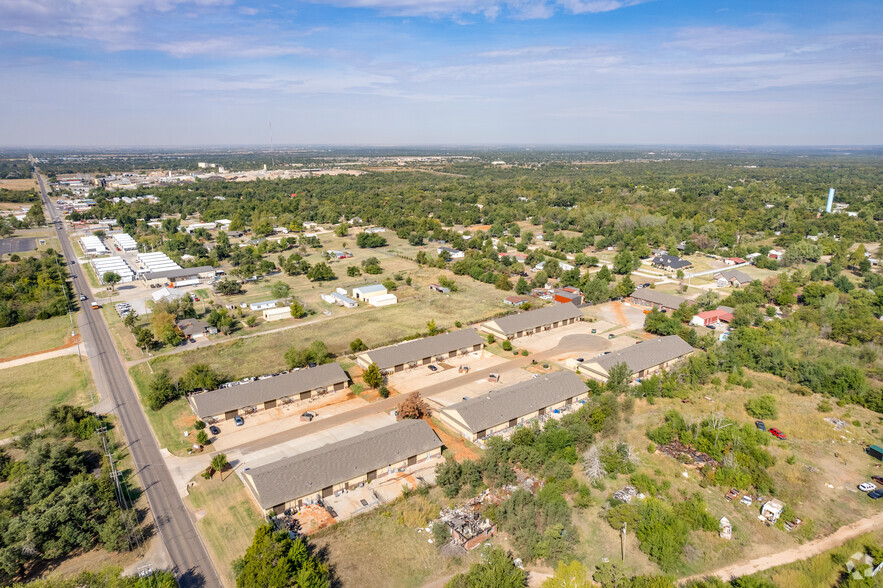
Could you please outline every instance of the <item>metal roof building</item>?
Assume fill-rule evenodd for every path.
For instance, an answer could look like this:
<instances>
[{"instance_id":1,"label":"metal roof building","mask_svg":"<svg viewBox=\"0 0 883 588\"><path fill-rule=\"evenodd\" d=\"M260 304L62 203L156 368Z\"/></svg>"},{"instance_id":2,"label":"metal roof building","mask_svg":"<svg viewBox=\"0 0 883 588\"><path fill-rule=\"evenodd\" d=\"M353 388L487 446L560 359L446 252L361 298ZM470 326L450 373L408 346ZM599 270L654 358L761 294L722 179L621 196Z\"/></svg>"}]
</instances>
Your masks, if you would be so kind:
<instances>
[{"instance_id":1,"label":"metal roof building","mask_svg":"<svg viewBox=\"0 0 883 588\"><path fill-rule=\"evenodd\" d=\"M555 304L543 308L506 316L489 321L482 325L481 330L498 338L509 339L536 333L575 322L582 319L582 312L575 304Z\"/></svg>"},{"instance_id":2,"label":"metal roof building","mask_svg":"<svg viewBox=\"0 0 883 588\"><path fill-rule=\"evenodd\" d=\"M440 419L471 440L477 440L525 423L532 419L553 412L557 409L564 408L588 396L589 390L585 383L576 374L567 371L544 375L447 406L436 414Z\"/></svg>"},{"instance_id":3,"label":"metal roof building","mask_svg":"<svg viewBox=\"0 0 883 588\"><path fill-rule=\"evenodd\" d=\"M484 341L473 328L469 328L420 339L402 342L394 345L371 350L361 353L357 357L357 361L363 368L367 368L371 363L376 363L381 370L396 371L401 371L406 367L415 367L419 365L426 365L434 361L481 350Z\"/></svg>"},{"instance_id":4,"label":"metal roof building","mask_svg":"<svg viewBox=\"0 0 883 588\"><path fill-rule=\"evenodd\" d=\"M366 483L395 469L408 466L440 454L442 443L430 426L424 420L403 420L390 425L265 465L244 470L242 476L261 509L279 512L291 506L300 506L304 501L330 496L336 492Z\"/></svg>"},{"instance_id":5,"label":"metal roof building","mask_svg":"<svg viewBox=\"0 0 883 588\"><path fill-rule=\"evenodd\" d=\"M190 279L215 277L215 269L211 266L198 266L189 268L172 268L160 271L149 271L141 274L141 279L149 284L152 282L172 282Z\"/></svg>"},{"instance_id":6,"label":"metal roof building","mask_svg":"<svg viewBox=\"0 0 883 588\"><path fill-rule=\"evenodd\" d=\"M639 342L622 350L588 360L581 366L581 371L605 382L613 366L622 363L626 364L633 375L642 378L656 372L669 367L675 362L686 357L696 350L677 335L672 335Z\"/></svg>"},{"instance_id":7,"label":"metal roof building","mask_svg":"<svg viewBox=\"0 0 883 588\"><path fill-rule=\"evenodd\" d=\"M306 369L298 370L264 379L231 385L214 390L190 395L188 400L195 414L201 419L210 418L231 419L238 415L240 410L254 407L267 409L275 407L278 400L288 398L298 400L310 398L316 393L345 388L349 378L338 363L329 363Z\"/></svg>"}]
</instances>

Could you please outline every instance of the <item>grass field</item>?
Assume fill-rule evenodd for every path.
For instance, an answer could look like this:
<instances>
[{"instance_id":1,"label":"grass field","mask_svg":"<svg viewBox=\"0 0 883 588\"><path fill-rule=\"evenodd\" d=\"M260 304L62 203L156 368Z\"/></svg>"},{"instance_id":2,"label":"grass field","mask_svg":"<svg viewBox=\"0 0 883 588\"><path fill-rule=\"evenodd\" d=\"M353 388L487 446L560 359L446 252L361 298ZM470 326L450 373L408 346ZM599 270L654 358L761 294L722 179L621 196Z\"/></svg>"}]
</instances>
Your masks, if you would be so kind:
<instances>
[{"instance_id":1,"label":"grass field","mask_svg":"<svg viewBox=\"0 0 883 588\"><path fill-rule=\"evenodd\" d=\"M253 539L254 532L263 522L262 514L254 503L243 483L234 473L226 471L222 482L218 474L209 481L197 476L194 480L195 485L188 487L189 495L185 500L188 506L195 514L199 531L207 545L210 554L225 586L232 588L236 586L232 568L233 561L243 555Z\"/></svg>"},{"instance_id":2,"label":"grass field","mask_svg":"<svg viewBox=\"0 0 883 588\"><path fill-rule=\"evenodd\" d=\"M438 506L444 502L437 487L430 492L429 499L419 496L399 501L317 532L310 537L317 547L326 550L328 563L332 566L336 579L344 586L358 586L362 588L413 587L421 586L429 581L462 571L479 558L481 549L475 549L462 558L447 559L440 555L436 547L427 541L430 535L416 531L426 525L416 514L418 509L432 505L433 516L438 516Z\"/></svg>"},{"instance_id":3,"label":"grass field","mask_svg":"<svg viewBox=\"0 0 883 588\"><path fill-rule=\"evenodd\" d=\"M89 390L95 388L87 362L79 360L77 355L56 358L0 370L0 433L3 438L13 436L34 426L41 420L43 411L57 404L90 405Z\"/></svg>"},{"instance_id":4,"label":"grass field","mask_svg":"<svg viewBox=\"0 0 883 588\"><path fill-rule=\"evenodd\" d=\"M45 320L34 320L0 329L0 359L39 352L62 346L71 333L70 319L65 315L55 317Z\"/></svg>"}]
</instances>

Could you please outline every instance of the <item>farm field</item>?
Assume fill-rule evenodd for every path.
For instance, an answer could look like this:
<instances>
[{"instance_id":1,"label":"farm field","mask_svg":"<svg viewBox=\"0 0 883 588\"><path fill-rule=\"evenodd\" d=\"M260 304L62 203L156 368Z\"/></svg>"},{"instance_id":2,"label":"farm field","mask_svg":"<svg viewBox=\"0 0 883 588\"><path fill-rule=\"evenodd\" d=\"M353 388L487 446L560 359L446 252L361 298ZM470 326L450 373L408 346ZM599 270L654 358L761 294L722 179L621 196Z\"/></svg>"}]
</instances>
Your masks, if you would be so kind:
<instances>
[{"instance_id":1,"label":"farm field","mask_svg":"<svg viewBox=\"0 0 883 588\"><path fill-rule=\"evenodd\" d=\"M45 320L34 320L0 329L0 359L8 358L45 351L64 345L70 337L71 331L70 319L65 315L50 318Z\"/></svg>"},{"instance_id":2,"label":"farm field","mask_svg":"<svg viewBox=\"0 0 883 588\"><path fill-rule=\"evenodd\" d=\"M3 384L0 394L0 437L4 438L16 435L26 430L41 419L42 411L59 404L90 406L89 390L95 390L87 360L80 361L76 355L55 358L6 369L0 374Z\"/></svg>"}]
</instances>

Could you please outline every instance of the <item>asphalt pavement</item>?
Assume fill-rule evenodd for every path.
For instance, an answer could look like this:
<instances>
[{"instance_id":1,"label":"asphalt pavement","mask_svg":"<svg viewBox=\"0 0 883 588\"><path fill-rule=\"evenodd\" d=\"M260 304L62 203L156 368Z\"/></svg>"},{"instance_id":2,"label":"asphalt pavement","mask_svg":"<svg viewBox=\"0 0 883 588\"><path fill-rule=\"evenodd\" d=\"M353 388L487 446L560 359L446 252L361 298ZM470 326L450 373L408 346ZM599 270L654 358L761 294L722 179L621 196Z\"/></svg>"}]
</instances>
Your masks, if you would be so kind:
<instances>
[{"instance_id":1,"label":"asphalt pavement","mask_svg":"<svg viewBox=\"0 0 883 588\"><path fill-rule=\"evenodd\" d=\"M192 519L177 490L121 361L100 310L94 310L89 303L83 305L78 318L81 336L86 346L96 386L103 399L110 398L114 413L118 416L138 475L159 533L172 562L173 572L182 588L221 587L221 582ZM49 200L42 178L37 174L45 205L59 237L65 259L69 262L77 259L57 211ZM90 294L85 279L78 270L71 267L76 294Z\"/></svg>"}]
</instances>

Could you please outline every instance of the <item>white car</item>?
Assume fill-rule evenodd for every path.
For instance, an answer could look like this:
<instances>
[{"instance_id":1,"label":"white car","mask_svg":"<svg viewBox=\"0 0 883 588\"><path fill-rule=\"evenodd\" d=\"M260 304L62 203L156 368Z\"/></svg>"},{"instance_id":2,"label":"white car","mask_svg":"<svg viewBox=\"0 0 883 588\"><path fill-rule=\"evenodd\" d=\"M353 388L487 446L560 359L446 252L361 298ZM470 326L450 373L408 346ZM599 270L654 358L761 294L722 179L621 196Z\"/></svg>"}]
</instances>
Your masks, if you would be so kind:
<instances>
[{"instance_id":1,"label":"white car","mask_svg":"<svg viewBox=\"0 0 883 588\"><path fill-rule=\"evenodd\" d=\"M751 506L753 502L753 501L752 497L746 495L745 497L744 495L740 501L740 503L746 506Z\"/></svg>"},{"instance_id":2,"label":"white car","mask_svg":"<svg viewBox=\"0 0 883 588\"><path fill-rule=\"evenodd\" d=\"M868 482L858 485L858 489L863 492L870 492L876 489L876 485L872 483L866 483Z\"/></svg>"}]
</instances>

